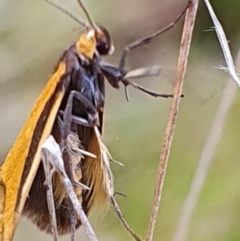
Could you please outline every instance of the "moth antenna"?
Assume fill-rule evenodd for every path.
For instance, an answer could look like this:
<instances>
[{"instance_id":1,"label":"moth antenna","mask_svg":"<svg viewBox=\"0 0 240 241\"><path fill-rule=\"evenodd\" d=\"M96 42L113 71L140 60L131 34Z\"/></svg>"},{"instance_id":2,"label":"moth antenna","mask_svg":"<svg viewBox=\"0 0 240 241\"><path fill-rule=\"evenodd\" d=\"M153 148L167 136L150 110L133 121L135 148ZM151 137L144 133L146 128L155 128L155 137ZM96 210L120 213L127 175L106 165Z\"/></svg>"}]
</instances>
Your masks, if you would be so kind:
<instances>
[{"instance_id":1,"label":"moth antenna","mask_svg":"<svg viewBox=\"0 0 240 241\"><path fill-rule=\"evenodd\" d=\"M67 15L82 26L85 27L87 27L87 24L82 20L69 11L69 10L62 6L57 2L53 0L44 0L61 11Z\"/></svg>"},{"instance_id":2,"label":"moth antenna","mask_svg":"<svg viewBox=\"0 0 240 241\"><path fill-rule=\"evenodd\" d=\"M118 196L117 195L127 198L127 195L123 194L125 193L118 192L114 192L114 196Z\"/></svg>"},{"instance_id":3,"label":"moth antenna","mask_svg":"<svg viewBox=\"0 0 240 241\"><path fill-rule=\"evenodd\" d=\"M92 28L96 30L97 29L95 24L87 10L83 4L81 0L77 0L78 3L82 9L85 15L86 16L89 23L92 27Z\"/></svg>"}]
</instances>

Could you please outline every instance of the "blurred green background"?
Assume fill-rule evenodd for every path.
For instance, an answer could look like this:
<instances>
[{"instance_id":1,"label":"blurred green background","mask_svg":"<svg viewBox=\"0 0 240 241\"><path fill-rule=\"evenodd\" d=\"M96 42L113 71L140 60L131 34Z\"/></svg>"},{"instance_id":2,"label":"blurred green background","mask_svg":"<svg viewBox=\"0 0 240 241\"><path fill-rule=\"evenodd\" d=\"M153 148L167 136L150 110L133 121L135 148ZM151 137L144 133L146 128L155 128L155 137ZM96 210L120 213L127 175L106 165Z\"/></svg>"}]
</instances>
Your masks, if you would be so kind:
<instances>
[{"instance_id":1,"label":"blurred green background","mask_svg":"<svg viewBox=\"0 0 240 241\"><path fill-rule=\"evenodd\" d=\"M42 0L1 0L0 5L0 86L0 160L4 160L12 144L28 116L34 102L44 86L62 52L77 39L80 33L78 25L65 15ZM179 217L191 183L221 97L228 80L228 75L214 67L225 64L215 33L208 30L213 26L205 6L201 0L198 13L184 87L185 96L182 100L169 162L154 240L159 241L171 240L176 229ZM124 168L112 164L112 168L115 178L115 190L126 194L127 198L119 196L118 201L127 220L133 228L141 237L145 237L152 205L154 188L160 152L171 103L171 99L156 99L130 88L130 104L125 99L124 90L116 90L107 85L104 139L113 157L124 164ZM238 91L228 114L220 142L206 178L205 183L190 223L189 230L186 240L203 241L209 240L228 241L240 241L240 165L239 130L240 106ZM108 28L114 40L116 52L106 60L117 65L123 48L128 43L162 28L172 21L187 4L187 0L101 0L85 1L86 5L96 22ZM152 44L129 53L128 64L129 69L146 66L162 65L161 77L142 79L137 81L150 89L163 93L172 93L175 78L178 53L183 20L171 30L154 40ZM226 32L234 58L240 46L240 1L232 0L213 0L212 4ZM111 207L106 213L92 211L90 218L100 240L110 241L132 240L119 221ZM22 217L14 241L36 240L52 240L50 236L39 231L26 219ZM75 0L61 2L77 14L82 14ZM77 240L87 240L84 232L80 229ZM61 240L69 240L69 235L61 238Z\"/></svg>"}]
</instances>

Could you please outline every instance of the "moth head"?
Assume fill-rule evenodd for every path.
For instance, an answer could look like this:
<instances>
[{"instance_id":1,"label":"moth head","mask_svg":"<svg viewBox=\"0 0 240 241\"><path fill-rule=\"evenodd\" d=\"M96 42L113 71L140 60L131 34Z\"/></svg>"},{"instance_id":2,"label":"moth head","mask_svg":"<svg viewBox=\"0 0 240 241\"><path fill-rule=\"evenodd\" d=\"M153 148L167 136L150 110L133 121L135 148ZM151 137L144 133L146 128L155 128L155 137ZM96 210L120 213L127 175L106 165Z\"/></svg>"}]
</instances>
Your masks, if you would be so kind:
<instances>
[{"instance_id":1,"label":"moth head","mask_svg":"<svg viewBox=\"0 0 240 241\"><path fill-rule=\"evenodd\" d=\"M94 54L96 50L100 55L110 55L114 52L114 48L113 43L111 37L109 33L105 28L101 27L94 28L96 29L91 28L85 33L81 35L79 40L76 44L78 52L82 54L89 59L93 59Z\"/></svg>"},{"instance_id":2,"label":"moth head","mask_svg":"<svg viewBox=\"0 0 240 241\"><path fill-rule=\"evenodd\" d=\"M100 55L109 55L113 54L115 48L114 47L112 39L108 31L104 28L100 26L98 26L96 30L96 49Z\"/></svg>"}]
</instances>

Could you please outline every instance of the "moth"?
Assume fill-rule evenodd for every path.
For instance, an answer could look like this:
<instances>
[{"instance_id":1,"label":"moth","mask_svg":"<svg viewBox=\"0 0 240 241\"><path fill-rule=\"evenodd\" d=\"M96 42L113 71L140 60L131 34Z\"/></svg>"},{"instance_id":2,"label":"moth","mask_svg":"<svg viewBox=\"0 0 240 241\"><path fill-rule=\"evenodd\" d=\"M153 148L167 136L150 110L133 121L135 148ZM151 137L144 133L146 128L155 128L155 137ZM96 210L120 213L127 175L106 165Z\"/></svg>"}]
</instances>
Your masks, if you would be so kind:
<instances>
[{"instance_id":1,"label":"moth","mask_svg":"<svg viewBox=\"0 0 240 241\"><path fill-rule=\"evenodd\" d=\"M31 112L29 117L18 136L0 169L0 240L8 241L12 240L20 215L25 215L35 223L39 229L48 232L52 232L50 216L47 199L47 189L45 184L46 174L42 160L42 149L47 138L51 135L60 147L64 163L64 169L72 183L76 196L86 215L88 214L92 206L104 203L111 199L113 205L117 208L114 197L113 179L110 168L111 156L102 141L101 136L103 131L105 95L105 80L114 88L120 88L120 83L124 86L127 99L128 95L127 87L131 86L155 97L172 97L172 95L160 94L148 90L129 79L152 75L158 75L160 71L159 67L144 68L131 71L125 70L125 62L128 51L145 44L149 43L152 39L174 26L177 21L184 15L185 10L168 26L152 35L137 41L127 46L124 50L119 66L114 66L104 61L102 57L113 53L114 47L109 32L104 27L96 25L86 10L81 1L77 0L86 15L88 23L83 22L66 11L68 15L78 21L85 29L84 33L79 37L78 41L68 48L62 55L44 89L37 100ZM71 233L81 225L81 220L76 215L62 182L57 174L53 174L52 179L53 196L58 234ZM62 10L57 4L49 0L48 1ZM117 209L119 217L121 215Z\"/></svg>"}]
</instances>

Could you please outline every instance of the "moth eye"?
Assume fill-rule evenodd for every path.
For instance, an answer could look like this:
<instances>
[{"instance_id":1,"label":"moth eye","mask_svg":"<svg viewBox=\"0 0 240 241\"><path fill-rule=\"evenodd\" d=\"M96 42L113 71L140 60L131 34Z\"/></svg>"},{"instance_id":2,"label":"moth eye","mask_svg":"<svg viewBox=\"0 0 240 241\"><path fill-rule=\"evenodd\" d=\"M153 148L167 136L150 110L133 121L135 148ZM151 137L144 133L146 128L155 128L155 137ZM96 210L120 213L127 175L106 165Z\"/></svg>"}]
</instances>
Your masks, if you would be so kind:
<instances>
[{"instance_id":1,"label":"moth eye","mask_svg":"<svg viewBox=\"0 0 240 241\"><path fill-rule=\"evenodd\" d=\"M99 38L97 40L97 44L96 48L100 55L109 55L113 53L114 49L112 42L112 40L109 33L105 28L101 27L99 27L100 29L99 34Z\"/></svg>"},{"instance_id":2,"label":"moth eye","mask_svg":"<svg viewBox=\"0 0 240 241\"><path fill-rule=\"evenodd\" d=\"M98 39L97 44L97 51L102 55L106 55L108 54L109 46L108 48L108 43L103 39Z\"/></svg>"}]
</instances>

